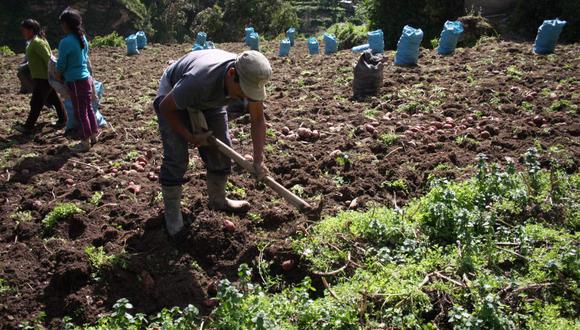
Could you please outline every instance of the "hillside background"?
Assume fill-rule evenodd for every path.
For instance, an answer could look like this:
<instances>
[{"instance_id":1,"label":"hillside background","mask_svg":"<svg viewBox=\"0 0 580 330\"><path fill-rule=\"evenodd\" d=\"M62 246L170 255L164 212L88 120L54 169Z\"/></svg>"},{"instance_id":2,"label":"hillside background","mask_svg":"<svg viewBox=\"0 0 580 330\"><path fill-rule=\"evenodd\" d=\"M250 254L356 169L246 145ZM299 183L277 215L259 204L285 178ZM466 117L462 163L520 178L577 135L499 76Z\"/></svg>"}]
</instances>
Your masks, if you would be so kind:
<instances>
[{"instance_id":1,"label":"hillside background","mask_svg":"<svg viewBox=\"0 0 580 330\"><path fill-rule=\"evenodd\" d=\"M37 19L45 26L51 45L55 47L61 32L57 21L59 13L69 5L83 12L87 32L90 37L108 34L115 31L124 36L139 30L145 30L152 41L161 43L190 42L198 31L205 31L211 40L221 42L241 40L244 26L251 24L266 38L271 39L279 36L290 26L298 27L300 33L308 35L320 32L339 22L350 22L356 25L368 25L370 29L379 28L384 29L387 48L394 48L402 26L408 24L421 27L426 33L426 42L438 35L443 21L474 12L489 15L507 35L525 40L531 40L543 19L558 17L568 20L569 24L562 36L563 42L578 42L579 36L580 1L558 0L408 0L404 1L390 0L223 0L104 0L98 1L80 0L2 0L0 4L0 45L7 45L18 52L25 48L19 30L19 22L28 16Z\"/></svg>"}]
</instances>

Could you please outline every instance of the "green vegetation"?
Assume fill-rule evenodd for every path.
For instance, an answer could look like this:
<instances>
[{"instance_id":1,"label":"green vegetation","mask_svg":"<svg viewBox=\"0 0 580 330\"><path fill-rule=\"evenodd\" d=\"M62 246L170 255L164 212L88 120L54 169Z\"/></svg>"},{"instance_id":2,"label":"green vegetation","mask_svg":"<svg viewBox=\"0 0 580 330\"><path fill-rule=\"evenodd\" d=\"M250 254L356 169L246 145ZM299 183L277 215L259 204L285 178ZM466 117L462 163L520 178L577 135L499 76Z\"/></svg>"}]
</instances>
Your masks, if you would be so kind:
<instances>
[{"instance_id":1,"label":"green vegetation","mask_svg":"<svg viewBox=\"0 0 580 330\"><path fill-rule=\"evenodd\" d=\"M103 246L96 247L92 246L88 246L85 251L89 259L90 264L94 271L93 274L93 278L98 278L98 276L101 272L104 266L116 265L125 266L125 262L124 253L108 255L104 250Z\"/></svg>"},{"instance_id":2,"label":"green vegetation","mask_svg":"<svg viewBox=\"0 0 580 330\"><path fill-rule=\"evenodd\" d=\"M17 211L10 215L10 218L14 220L18 224L20 223L32 221L32 215L31 211Z\"/></svg>"},{"instance_id":3,"label":"green vegetation","mask_svg":"<svg viewBox=\"0 0 580 330\"><path fill-rule=\"evenodd\" d=\"M364 212L344 212L314 224L305 235L294 239L293 246L309 266L314 276L323 276L328 283L323 295L312 299L313 285L308 276L300 284L279 288L273 293L269 291L270 285L279 286L281 282L269 278L267 272L270 262L261 260L258 270L266 285L251 284L252 271L246 264L239 267L239 283L234 284L225 279L219 283L217 298L219 303L204 326L221 329L375 329L384 327L426 329L489 329L542 328L569 329L578 327L578 284L580 279L577 230L580 226L580 175L565 173L554 160L546 170L540 167L538 151L532 148L523 157L523 170L518 172L513 163L508 163L503 170L497 165L487 163L484 156L480 156L474 177L464 182L451 182L441 179L433 179L431 189L425 196L412 201L403 209L377 207ZM123 299L115 306L112 314L99 320L98 324L87 329L159 327L164 319L169 329L196 328L202 321L194 308L165 310L148 321L144 314L130 315L130 303ZM395 181L386 184L401 190L403 183Z\"/></svg>"},{"instance_id":4,"label":"green vegetation","mask_svg":"<svg viewBox=\"0 0 580 330\"><path fill-rule=\"evenodd\" d=\"M124 47L125 45L124 39L115 31L105 36L96 36L91 42L91 46L96 48L97 47L109 46L110 47Z\"/></svg>"},{"instance_id":5,"label":"green vegetation","mask_svg":"<svg viewBox=\"0 0 580 330\"><path fill-rule=\"evenodd\" d=\"M63 320L64 325L63 330L100 330L121 329L128 330L151 329L173 329L175 330L196 329L200 323L198 321L199 311L194 306L190 305L182 310L176 307L169 309L165 308L155 316L148 318L143 314L138 313L133 316L130 312L133 307L126 298L121 298L113 306L113 313L108 316L100 318L96 324L92 325L85 325L81 327L74 325L70 317L65 317Z\"/></svg>"},{"instance_id":6,"label":"green vegetation","mask_svg":"<svg viewBox=\"0 0 580 330\"><path fill-rule=\"evenodd\" d=\"M45 217L42 221L42 227L45 233L50 232L54 227L58 221L65 219L76 214L85 212L73 203L60 203L55 206Z\"/></svg>"},{"instance_id":7,"label":"green vegetation","mask_svg":"<svg viewBox=\"0 0 580 330\"><path fill-rule=\"evenodd\" d=\"M397 142L399 140L400 136L394 133L384 133L379 136L379 140L386 146L390 146Z\"/></svg>"},{"instance_id":8,"label":"green vegetation","mask_svg":"<svg viewBox=\"0 0 580 330\"><path fill-rule=\"evenodd\" d=\"M5 46L0 46L0 54L3 56L14 56L15 54L11 49L9 46L3 45Z\"/></svg>"},{"instance_id":9,"label":"green vegetation","mask_svg":"<svg viewBox=\"0 0 580 330\"><path fill-rule=\"evenodd\" d=\"M100 203L104 194L102 191L97 191L96 193L95 191L89 200L89 204L90 203L95 206L98 206Z\"/></svg>"},{"instance_id":10,"label":"green vegetation","mask_svg":"<svg viewBox=\"0 0 580 330\"><path fill-rule=\"evenodd\" d=\"M345 23L337 23L328 28L326 31L335 35L339 41L339 49L349 49L354 46L367 43L368 35L367 37L368 27L365 25L361 25L357 26L350 22Z\"/></svg>"},{"instance_id":11,"label":"green vegetation","mask_svg":"<svg viewBox=\"0 0 580 330\"><path fill-rule=\"evenodd\" d=\"M240 198L245 198L246 196L246 192L244 188L240 187L238 187L231 182L229 180L226 184L226 188L225 188L227 193Z\"/></svg>"},{"instance_id":12,"label":"green vegetation","mask_svg":"<svg viewBox=\"0 0 580 330\"><path fill-rule=\"evenodd\" d=\"M506 73L509 78L516 80L521 80L521 79L523 76L523 72L515 66L513 65L512 65L508 67Z\"/></svg>"},{"instance_id":13,"label":"green vegetation","mask_svg":"<svg viewBox=\"0 0 580 330\"><path fill-rule=\"evenodd\" d=\"M0 279L0 295L3 294L11 292L13 290L11 286L9 285L5 279L1 278Z\"/></svg>"}]
</instances>

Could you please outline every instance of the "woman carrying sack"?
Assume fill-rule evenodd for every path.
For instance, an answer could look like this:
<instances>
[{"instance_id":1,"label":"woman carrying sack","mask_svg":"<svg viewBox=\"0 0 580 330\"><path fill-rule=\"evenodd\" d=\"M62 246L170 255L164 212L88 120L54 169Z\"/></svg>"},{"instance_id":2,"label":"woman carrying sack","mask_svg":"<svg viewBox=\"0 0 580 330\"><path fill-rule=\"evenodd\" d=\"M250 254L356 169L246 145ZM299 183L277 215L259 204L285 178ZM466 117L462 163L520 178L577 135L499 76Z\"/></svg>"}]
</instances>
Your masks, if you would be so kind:
<instances>
[{"instance_id":1,"label":"woman carrying sack","mask_svg":"<svg viewBox=\"0 0 580 330\"><path fill-rule=\"evenodd\" d=\"M92 87L89 68L89 47L82 24L82 19L79 12L71 8L66 8L59 18L63 32L67 35L60 41L59 48L59 57L56 65L57 73L57 79L62 80L60 76L63 75L66 83L75 112L75 116L80 125L79 134L81 139L80 143L73 147L73 151L78 152L86 152L90 150L92 144L97 143L98 125L92 107Z\"/></svg>"},{"instance_id":2,"label":"woman carrying sack","mask_svg":"<svg viewBox=\"0 0 580 330\"><path fill-rule=\"evenodd\" d=\"M28 60L28 64L32 79L32 96L30 102L30 111L27 119L24 124L18 123L14 126L16 130L24 134L28 134L32 133L41 111L46 104L55 108L57 113L58 120L54 126L63 128L67 121L66 114L62 101L54 90L49 84L48 79L48 62L51 56L51 52L49 44L46 40L42 29L40 25L36 20L31 19L27 19L21 22L21 31L24 38L29 41L26 50L26 56Z\"/></svg>"}]
</instances>

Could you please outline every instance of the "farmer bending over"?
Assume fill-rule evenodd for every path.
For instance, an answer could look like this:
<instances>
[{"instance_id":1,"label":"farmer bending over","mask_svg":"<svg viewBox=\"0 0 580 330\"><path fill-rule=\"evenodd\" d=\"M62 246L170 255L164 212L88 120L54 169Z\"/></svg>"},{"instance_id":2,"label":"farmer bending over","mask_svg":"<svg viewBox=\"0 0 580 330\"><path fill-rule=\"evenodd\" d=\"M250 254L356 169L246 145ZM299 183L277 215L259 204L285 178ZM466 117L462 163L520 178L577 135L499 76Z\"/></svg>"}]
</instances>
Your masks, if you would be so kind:
<instances>
[{"instance_id":1,"label":"farmer bending over","mask_svg":"<svg viewBox=\"0 0 580 330\"><path fill-rule=\"evenodd\" d=\"M216 49L209 49L189 53L167 68L160 80L160 86L154 105L158 118L164 151L160 175L165 212L165 222L169 233L172 237L184 227L180 206L184 176L189 162L188 143L197 147L207 169L207 190L209 198L208 208L230 212L243 212L249 210L250 204L246 201L237 201L226 198L225 186L231 170L231 160L219 152L217 148L205 144L207 138L211 133L218 139L231 146L226 105L244 99L248 102L251 121L251 133L253 145L254 174L261 178L268 172L263 163L263 154L266 131L263 102L266 98L265 85L271 76L272 70L269 62L261 53L254 51L246 51L239 55ZM187 108L202 111L210 132L193 135Z\"/></svg>"}]
</instances>

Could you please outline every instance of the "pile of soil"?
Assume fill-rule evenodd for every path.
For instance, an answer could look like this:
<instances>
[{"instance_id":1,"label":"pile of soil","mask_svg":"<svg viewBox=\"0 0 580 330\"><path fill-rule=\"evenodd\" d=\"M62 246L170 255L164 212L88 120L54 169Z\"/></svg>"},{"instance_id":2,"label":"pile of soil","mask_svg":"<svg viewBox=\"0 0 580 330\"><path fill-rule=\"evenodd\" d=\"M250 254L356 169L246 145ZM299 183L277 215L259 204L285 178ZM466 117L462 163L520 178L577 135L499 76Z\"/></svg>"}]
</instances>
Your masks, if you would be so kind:
<instances>
[{"instance_id":1,"label":"pile of soil","mask_svg":"<svg viewBox=\"0 0 580 330\"><path fill-rule=\"evenodd\" d=\"M101 109L111 125L102 131L100 142L88 154L74 155L67 146L74 143L49 125L55 115L45 109L34 137L23 136L10 129L15 120L25 120L30 96L18 95L16 69L21 57L0 57L0 91L3 109L0 113L0 276L4 287L0 294L0 328L15 328L20 322L34 318L42 311L46 312L45 325L55 328L66 314L78 322L94 321L100 313L109 311L118 298L128 298L139 312L154 313L165 307L195 304L205 315L211 311L218 281L225 278L235 281L238 266L242 263L255 264L259 258L273 261L272 272L284 274L290 283L308 275L307 267L291 251L288 238L305 230L312 223L239 169L231 177L234 197L246 197L254 204L250 213L239 216L214 212L206 208L205 175L198 153L193 150L183 206L187 221L186 231L180 240L171 240L164 229L159 183L154 180L163 155L154 112L150 106L165 66L189 51L190 45L151 45L138 56L126 57L124 49L101 48L91 51L96 78L104 83L107 92ZM275 179L315 204L318 198L325 200L323 215L332 215L347 209L365 209L374 205L400 206L428 189L429 178L436 175L458 180L469 176L477 155L483 152L492 162L521 156L532 145L559 152L567 171L577 171L580 124L576 113L579 103L580 45L559 46L555 56L533 56L530 44L487 42L445 58L423 49L418 67L402 68L392 65L394 52L387 53L382 87L379 96L363 101L353 101L351 83L357 55L345 51L331 56L309 56L305 47L295 47L288 58L278 58L276 43L265 43L263 51L271 61L274 71L267 107L268 131L267 163ZM40 221L59 203L74 202L85 212L59 222L50 237L43 233ZM241 154L252 153L248 118L243 117L230 123L235 147ZM122 261L94 270L84 249L90 246L102 247L109 254L123 255ZM243 44L224 44L219 47L236 52L244 50ZM297 267L283 272L281 262L292 258ZM88 202L96 191L104 194L98 206ZM233 232L224 229L225 219L237 224ZM143 171L130 160L141 155ZM32 219L16 216L14 212L30 212ZM129 181L140 186L140 193L128 188ZM305 134L304 128L319 132Z\"/></svg>"}]
</instances>

